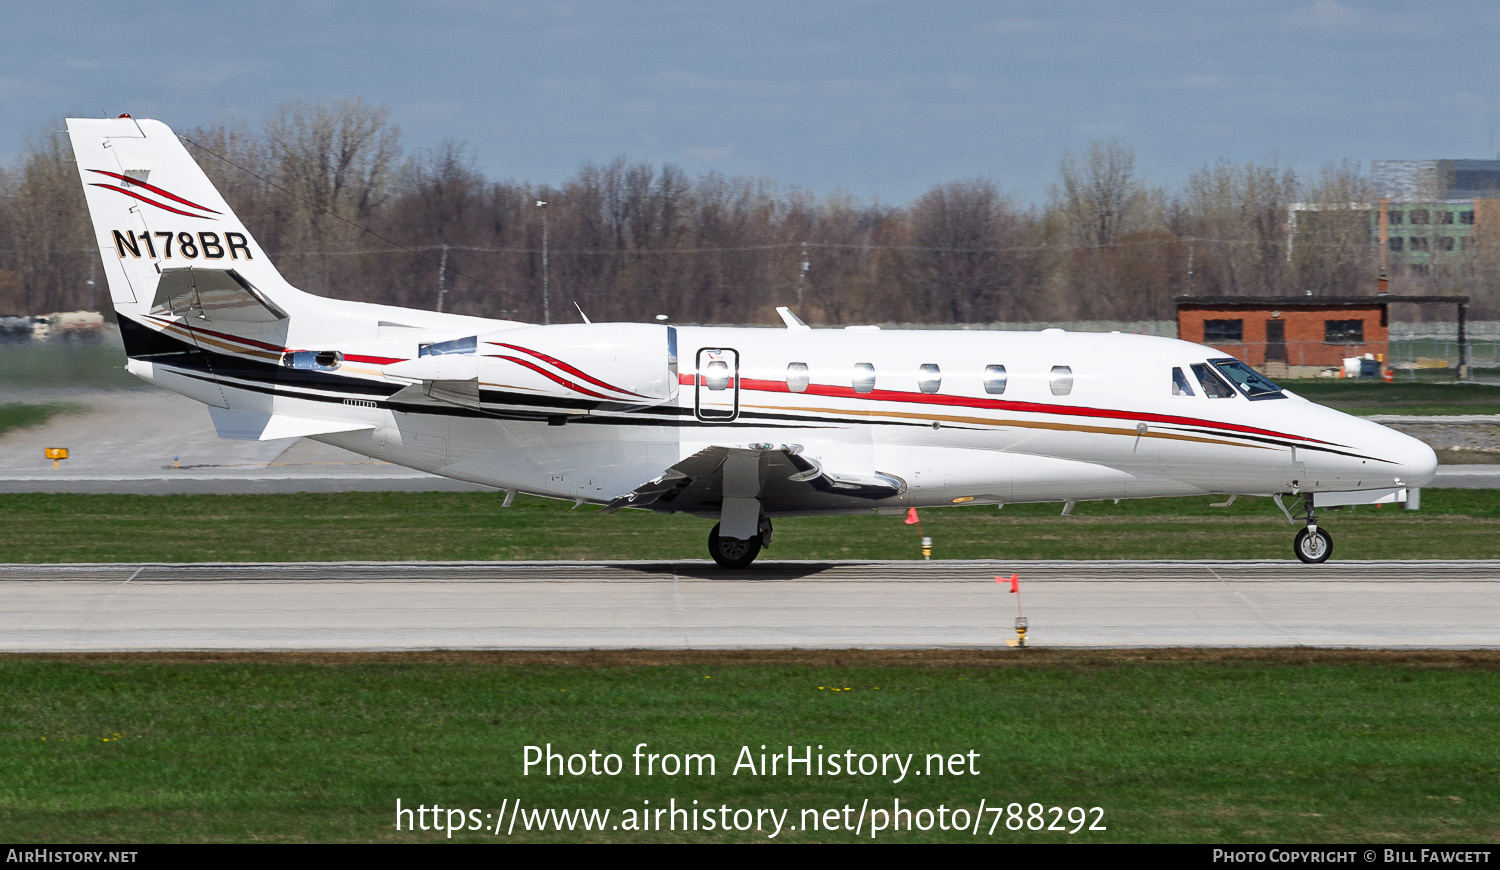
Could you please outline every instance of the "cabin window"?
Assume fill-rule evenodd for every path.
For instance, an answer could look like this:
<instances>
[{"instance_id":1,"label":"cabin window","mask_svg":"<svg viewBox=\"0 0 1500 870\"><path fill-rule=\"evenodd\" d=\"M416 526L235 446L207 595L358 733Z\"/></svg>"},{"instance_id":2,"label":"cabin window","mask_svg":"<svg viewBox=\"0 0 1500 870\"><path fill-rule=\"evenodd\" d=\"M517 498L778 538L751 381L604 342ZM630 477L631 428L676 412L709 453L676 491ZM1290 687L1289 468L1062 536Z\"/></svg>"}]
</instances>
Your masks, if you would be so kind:
<instances>
[{"instance_id":1,"label":"cabin window","mask_svg":"<svg viewBox=\"0 0 1500 870\"><path fill-rule=\"evenodd\" d=\"M1223 343L1239 343L1243 341L1243 319L1211 319L1204 322L1204 343L1212 344Z\"/></svg>"},{"instance_id":2,"label":"cabin window","mask_svg":"<svg viewBox=\"0 0 1500 870\"><path fill-rule=\"evenodd\" d=\"M1325 342L1340 344L1355 344L1364 342L1362 320L1327 320L1325 324Z\"/></svg>"},{"instance_id":3,"label":"cabin window","mask_svg":"<svg viewBox=\"0 0 1500 870\"><path fill-rule=\"evenodd\" d=\"M1172 372L1172 396L1194 396L1195 394L1190 385L1183 371L1180 367L1173 367Z\"/></svg>"},{"instance_id":4,"label":"cabin window","mask_svg":"<svg viewBox=\"0 0 1500 870\"><path fill-rule=\"evenodd\" d=\"M1236 394L1235 390L1214 372L1208 364L1192 364L1191 367L1206 396L1213 398L1233 398Z\"/></svg>"},{"instance_id":5,"label":"cabin window","mask_svg":"<svg viewBox=\"0 0 1500 870\"><path fill-rule=\"evenodd\" d=\"M869 363L857 363L854 367L852 378L852 384L856 393L869 393L874 390L876 381L876 374L874 365Z\"/></svg>"},{"instance_id":6,"label":"cabin window","mask_svg":"<svg viewBox=\"0 0 1500 870\"><path fill-rule=\"evenodd\" d=\"M801 393L806 391L810 383L810 372L807 363L794 362L787 365L786 381L789 391Z\"/></svg>"},{"instance_id":7,"label":"cabin window","mask_svg":"<svg viewBox=\"0 0 1500 870\"><path fill-rule=\"evenodd\" d=\"M1281 388L1246 364L1236 359L1221 359L1211 361L1213 366L1233 383L1248 398L1253 400L1286 398Z\"/></svg>"},{"instance_id":8,"label":"cabin window","mask_svg":"<svg viewBox=\"0 0 1500 870\"><path fill-rule=\"evenodd\" d=\"M984 388L986 393L993 394L1003 394L1006 389L1008 377L1005 365L987 365L984 371Z\"/></svg>"},{"instance_id":9,"label":"cabin window","mask_svg":"<svg viewBox=\"0 0 1500 870\"><path fill-rule=\"evenodd\" d=\"M936 364L923 364L919 367L918 386L921 393L935 393L939 391L941 384L941 374L940 367Z\"/></svg>"},{"instance_id":10,"label":"cabin window","mask_svg":"<svg viewBox=\"0 0 1500 870\"><path fill-rule=\"evenodd\" d=\"M291 368L329 371L336 370L342 363L342 353L338 351L296 351L285 353L282 358L282 364Z\"/></svg>"},{"instance_id":11,"label":"cabin window","mask_svg":"<svg viewBox=\"0 0 1500 870\"><path fill-rule=\"evenodd\" d=\"M711 360L706 367L704 375L704 386L710 391L722 391L728 388L730 379L730 371L728 363L723 360Z\"/></svg>"},{"instance_id":12,"label":"cabin window","mask_svg":"<svg viewBox=\"0 0 1500 870\"><path fill-rule=\"evenodd\" d=\"M477 335L464 338L441 342L420 344L418 348L418 357L458 354L473 354L477 352Z\"/></svg>"},{"instance_id":13,"label":"cabin window","mask_svg":"<svg viewBox=\"0 0 1500 870\"><path fill-rule=\"evenodd\" d=\"M1073 387L1073 374L1069 366L1052 366L1049 376L1049 385L1053 395L1062 396L1069 395Z\"/></svg>"}]
</instances>

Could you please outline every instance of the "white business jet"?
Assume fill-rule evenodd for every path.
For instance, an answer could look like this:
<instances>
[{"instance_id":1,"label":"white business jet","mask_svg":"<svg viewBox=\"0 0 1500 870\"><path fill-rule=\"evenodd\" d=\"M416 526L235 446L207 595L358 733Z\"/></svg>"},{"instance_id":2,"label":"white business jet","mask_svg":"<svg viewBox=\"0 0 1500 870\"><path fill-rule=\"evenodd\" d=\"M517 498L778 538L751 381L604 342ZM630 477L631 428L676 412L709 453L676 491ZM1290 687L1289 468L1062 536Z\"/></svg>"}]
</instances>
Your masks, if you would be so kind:
<instances>
[{"instance_id":1,"label":"white business jet","mask_svg":"<svg viewBox=\"0 0 1500 870\"><path fill-rule=\"evenodd\" d=\"M1273 497L1291 522L1303 517L1293 550L1306 563L1330 556L1332 537L1317 525L1316 507L1408 501L1435 473L1435 453L1418 439L1304 400L1211 347L1165 338L1108 333L812 329L783 307L784 329L673 326L653 323L526 324L316 297L290 286L169 128L160 122L125 117L67 121L132 374L206 404L221 437L260 440L307 437L396 464L508 490L620 508L686 513L717 520L709 536L709 554L725 567L746 567L772 539L772 518L948 505L1065 502L1065 515L1081 500L1222 494ZM1296 517L1281 499L1300 495Z\"/></svg>"}]
</instances>

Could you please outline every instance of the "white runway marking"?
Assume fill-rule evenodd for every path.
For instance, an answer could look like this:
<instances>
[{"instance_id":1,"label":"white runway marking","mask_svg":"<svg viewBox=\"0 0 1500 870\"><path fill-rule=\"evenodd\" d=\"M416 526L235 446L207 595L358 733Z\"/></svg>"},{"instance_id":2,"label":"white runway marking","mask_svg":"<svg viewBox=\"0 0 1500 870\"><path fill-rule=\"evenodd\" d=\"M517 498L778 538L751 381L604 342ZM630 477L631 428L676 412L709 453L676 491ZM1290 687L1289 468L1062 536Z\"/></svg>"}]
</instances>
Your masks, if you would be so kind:
<instances>
[{"instance_id":1,"label":"white runway marking","mask_svg":"<svg viewBox=\"0 0 1500 870\"><path fill-rule=\"evenodd\" d=\"M1398 648L1500 648L1500 561L1347 561L1307 567L1295 562L1169 561L933 562L767 562L745 571L725 572L706 562L522 563L323 563L172 565L0 565L0 651L539 649L638 648L876 648L997 647L1013 636L1014 600L994 576L1020 573L1031 645L1060 647L1287 646Z\"/></svg>"}]
</instances>

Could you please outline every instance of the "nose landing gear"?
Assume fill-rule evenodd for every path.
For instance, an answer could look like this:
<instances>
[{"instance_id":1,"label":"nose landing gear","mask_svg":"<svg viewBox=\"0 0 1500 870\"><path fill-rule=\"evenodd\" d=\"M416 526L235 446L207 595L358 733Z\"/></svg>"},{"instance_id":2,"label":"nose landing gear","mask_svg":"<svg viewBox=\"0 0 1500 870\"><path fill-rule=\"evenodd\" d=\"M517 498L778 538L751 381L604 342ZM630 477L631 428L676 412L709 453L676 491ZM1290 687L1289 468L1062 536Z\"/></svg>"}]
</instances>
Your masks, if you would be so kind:
<instances>
[{"instance_id":1,"label":"nose landing gear","mask_svg":"<svg viewBox=\"0 0 1500 870\"><path fill-rule=\"evenodd\" d=\"M1311 564L1324 562L1331 556L1332 544L1331 534L1311 523L1307 527L1297 533L1294 539L1294 550L1297 556L1302 562Z\"/></svg>"},{"instance_id":2,"label":"nose landing gear","mask_svg":"<svg viewBox=\"0 0 1500 870\"><path fill-rule=\"evenodd\" d=\"M1332 551L1332 538L1329 532L1318 526L1313 493L1305 493L1302 497L1302 507L1295 515L1288 511L1282 503L1279 494L1275 498L1276 503L1291 522L1305 518L1307 522L1306 527L1298 532L1294 538L1293 552L1304 563L1313 564L1325 562L1330 556Z\"/></svg>"}]
</instances>

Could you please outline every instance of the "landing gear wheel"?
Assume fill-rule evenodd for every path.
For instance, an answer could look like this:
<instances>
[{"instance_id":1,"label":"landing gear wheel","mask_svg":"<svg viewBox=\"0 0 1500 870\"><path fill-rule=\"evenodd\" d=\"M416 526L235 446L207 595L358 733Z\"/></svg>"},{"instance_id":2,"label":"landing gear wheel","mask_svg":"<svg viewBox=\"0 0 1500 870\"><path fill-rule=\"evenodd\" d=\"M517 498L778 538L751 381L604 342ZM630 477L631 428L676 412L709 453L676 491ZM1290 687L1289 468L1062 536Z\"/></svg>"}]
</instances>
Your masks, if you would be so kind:
<instances>
[{"instance_id":1,"label":"landing gear wheel","mask_svg":"<svg viewBox=\"0 0 1500 870\"><path fill-rule=\"evenodd\" d=\"M708 544L710 554L716 563L727 569L739 569L747 567L755 560L761 550L762 542L760 535L744 540L719 536L720 525L716 523L709 535Z\"/></svg>"},{"instance_id":2,"label":"landing gear wheel","mask_svg":"<svg viewBox=\"0 0 1500 870\"><path fill-rule=\"evenodd\" d=\"M1321 528L1310 530L1305 528L1298 532L1294 540L1294 552L1302 562L1311 564L1324 562L1330 557L1332 549L1332 542L1331 535L1325 530Z\"/></svg>"}]
</instances>

